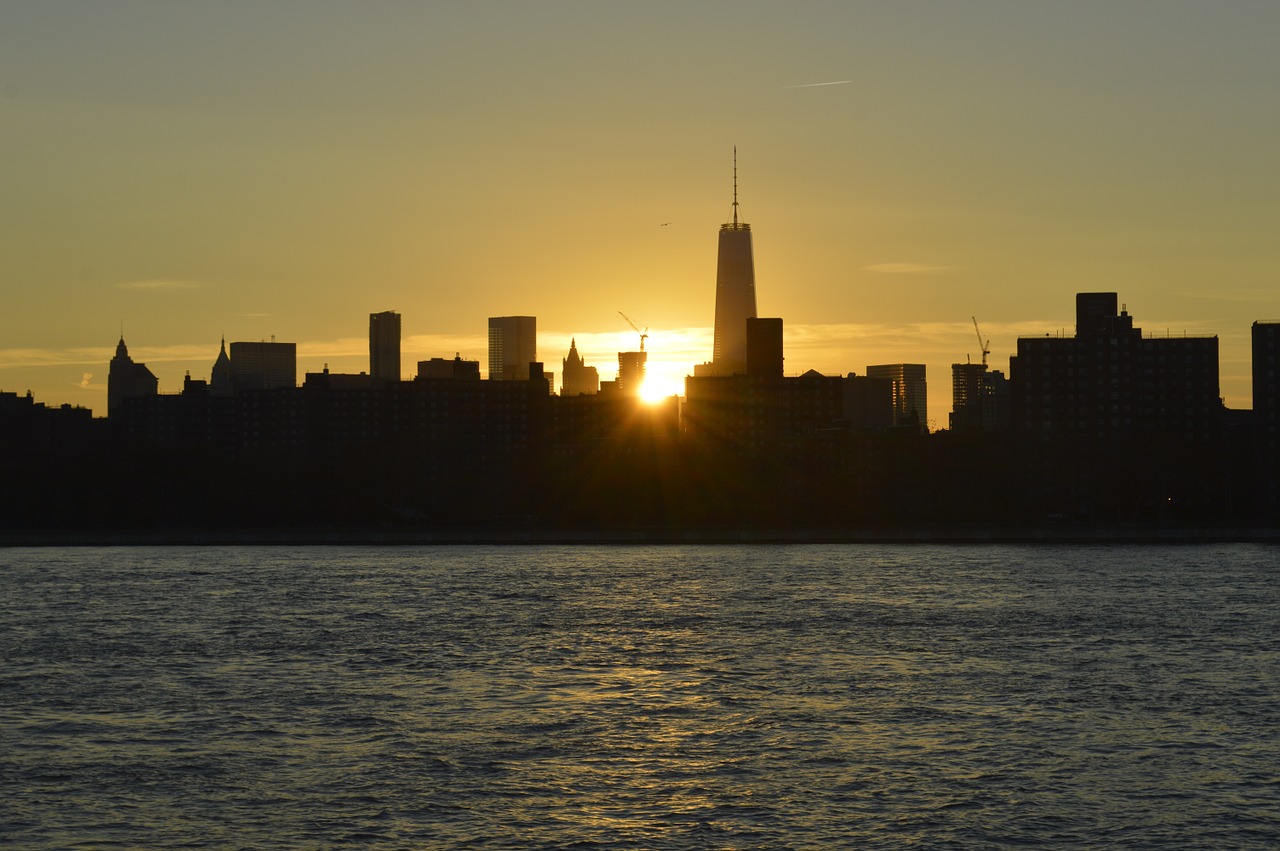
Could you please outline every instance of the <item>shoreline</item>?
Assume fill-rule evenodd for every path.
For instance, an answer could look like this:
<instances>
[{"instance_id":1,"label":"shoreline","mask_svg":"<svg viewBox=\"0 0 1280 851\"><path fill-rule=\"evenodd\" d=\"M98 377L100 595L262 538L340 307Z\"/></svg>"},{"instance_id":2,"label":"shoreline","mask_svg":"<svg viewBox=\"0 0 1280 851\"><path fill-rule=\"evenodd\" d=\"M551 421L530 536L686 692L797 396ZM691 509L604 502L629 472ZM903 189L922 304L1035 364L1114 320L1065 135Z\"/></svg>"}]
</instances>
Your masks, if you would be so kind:
<instances>
[{"instance_id":1,"label":"shoreline","mask_svg":"<svg viewBox=\"0 0 1280 851\"><path fill-rule=\"evenodd\" d=\"M868 529L600 529L580 530L508 529L303 528L255 529L169 529L0 531L0 548L31 547L192 546L331 546L480 545L534 546L551 545L665 545L695 544L718 545L857 544L1144 544L1280 543L1280 529L1264 527L1071 526L1029 527L887 527Z\"/></svg>"}]
</instances>

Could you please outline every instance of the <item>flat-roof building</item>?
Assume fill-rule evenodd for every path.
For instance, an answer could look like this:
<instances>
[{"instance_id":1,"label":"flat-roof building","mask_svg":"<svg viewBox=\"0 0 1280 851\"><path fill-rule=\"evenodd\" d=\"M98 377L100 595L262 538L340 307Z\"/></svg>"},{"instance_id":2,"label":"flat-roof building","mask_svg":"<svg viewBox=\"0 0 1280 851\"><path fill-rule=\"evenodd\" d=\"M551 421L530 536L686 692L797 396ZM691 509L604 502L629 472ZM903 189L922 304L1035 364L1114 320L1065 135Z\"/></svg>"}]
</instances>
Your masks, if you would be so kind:
<instances>
[{"instance_id":1,"label":"flat-roof building","mask_svg":"<svg viewBox=\"0 0 1280 851\"><path fill-rule=\"evenodd\" d=\"M1144 337L1125 308L1116 311L1116 293L1078 293L1076 336L1023 337L1018 340L1017 353L1010 365L1012 420L1015 431L1044 438L1073 437L1102 440L1163 433L1200 443L1216 438L1222 422L1219 386L1217 337L1178 336Z\"/></svg>"},{"instance_id":2,"label":"flat-roof building","mask_svg":"<svg viewBox=\"0 0 1280 851\"><path fill-rule=\"evenodd\" d=\"M488 321L488 341L489 349L488 380L527 380L530 376L530 364L537 361L536 316L505 316L501 317L490 317Z\"/></svg>"},{"instance_id":3,"label":"flat-roof building","mask_svg":"<svg viewBox=\"0 0 1280 851\"><path fill-rule=\"evenodd\" d=\"M866 369L866 377L886 379L892 381L892 386L895 427L913 427L923 432L928 432L926 368L924 364L901 364L868 365Z\"/></svg>"},{"instance_id":4,"label":"flat-roof building","mask_svg":"<svg viewBox=\"0 0 1280 851\"><path fill-rule=\"evenodd\" d=\"M229 347L232 382L237 392L242 390L291 388L296 386L297 360L295 343L263 342L232 342Z\"/></svg>"},{"instance_id":5,"label":"flat-roof building","mask_svg":"<svg viewBox=\"0 0 1280 851\"><path fill-rule=\"evenodd\" d=\"M369 325L370 375L374 381L401 381L401 316L393 310L370 314Z\"/></svg>"}]
</instances>

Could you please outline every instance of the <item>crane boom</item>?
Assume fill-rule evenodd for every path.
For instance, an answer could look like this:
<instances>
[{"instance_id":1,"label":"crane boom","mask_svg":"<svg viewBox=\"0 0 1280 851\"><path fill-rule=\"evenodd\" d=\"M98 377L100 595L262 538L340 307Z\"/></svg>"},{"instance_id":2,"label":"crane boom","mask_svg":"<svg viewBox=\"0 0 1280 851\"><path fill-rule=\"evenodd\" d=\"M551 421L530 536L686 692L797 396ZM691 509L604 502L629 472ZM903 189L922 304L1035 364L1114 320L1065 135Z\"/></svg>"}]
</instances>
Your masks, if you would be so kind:
<instances>
[{"instance_id":1,"label":"crane boom","mask_svg":"<svg viewBox=\"0 0 1280 851\"><path fill-rule=\"evenodd\" d=\"M621 311L619 309L618 313L640 336L640 351L645 351L645 341L648 335L647 332L647 328L642 332L635 322L631 318Z\"/></svg>"},{"instance_id":2,"label":"crane boom","mask_svg":"<svg viewBox=\"0 0 1280 851\"><path fill-rule=\"evenodd\" d=\"M980 345L982 364L985 368L987 364L987 358L990 350L989 345L990 341L989 338L985 340L982 336L975 316L971 317Z\"/></svg>"}]
</instances>

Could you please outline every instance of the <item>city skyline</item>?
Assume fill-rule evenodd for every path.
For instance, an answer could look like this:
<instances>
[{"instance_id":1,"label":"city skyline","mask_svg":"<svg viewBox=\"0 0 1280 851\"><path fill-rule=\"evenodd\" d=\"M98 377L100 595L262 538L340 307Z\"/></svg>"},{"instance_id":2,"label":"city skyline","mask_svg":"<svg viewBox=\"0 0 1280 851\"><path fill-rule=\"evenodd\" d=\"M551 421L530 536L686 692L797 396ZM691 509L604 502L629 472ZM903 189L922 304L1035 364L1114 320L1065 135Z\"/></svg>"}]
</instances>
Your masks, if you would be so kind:
<instances>
[{"instance_id":1,"label":"city skyline","mask_svg":"<svg viewBox=\"0 0 1280 851\"><path fill-rule=\"evenodd\" d=\"M778 6L762 3L654 5L628 10L569 3L501 5L506 15L459 6L386 7L376 17L339 4L272 4L269 8L171 8L162 3L125 2L103 6L55 3L10 6L0 38L0 119L16 164L1 202L6 306L0 318L0 389L106 411L106 369L122 327L131 355L156 373L162 392L177 392L185 372L206 378L221 340L297 340L299 372L367 370L367 315L388 308L404 316L403 362L460 354L484 361L486 316L537 315L541 361L556 366L571 342L605 380L635 340L619 309L648 329L649 374L682 376L712 356L716 226L729 218L728 153L740 147L743 218L753 223L760 315L785 318L787 372L863 373L869 363L926 363L934 427L947 422L950 364L979 358L971 315L991 340L991 368L1006 370L1019 335L1071 333L1070 294L1119 290L1148 333L1219 335L1221 390L1229 408L1250 408L1249 326L1280 316L1273 212L1279 178L1269 164L1280 120L1273 107L1280 63L1267 43L1280 11L1260 2L1218 8L1145 2L1022 8L987 2Z\"/></svg>"}]
</instances>

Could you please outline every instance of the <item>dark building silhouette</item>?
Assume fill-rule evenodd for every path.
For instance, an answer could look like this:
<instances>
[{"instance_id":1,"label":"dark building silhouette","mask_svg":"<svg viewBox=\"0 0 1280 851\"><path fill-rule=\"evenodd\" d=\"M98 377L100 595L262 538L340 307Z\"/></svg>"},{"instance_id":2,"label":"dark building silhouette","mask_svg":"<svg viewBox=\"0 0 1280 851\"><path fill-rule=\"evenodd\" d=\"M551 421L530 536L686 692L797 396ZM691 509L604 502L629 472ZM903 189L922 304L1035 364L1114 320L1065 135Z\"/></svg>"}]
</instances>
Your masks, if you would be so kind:
<instances>
[{"instance_id":1,"label":"dark building silhouette","mask_svg":"<svg viewBox=\"0 0 1280 851\"><path fill-rule=\"evenodd\" d=\"M987 364L952 364L953 408L949 416L949 430L961 433L972 433L998 431L1007 431L1010 426L1010 394L1008 380L1000 370L989 370Z\"/></svg>"},{"instance_id":2,"label":"dark building silhouette","mask_svg":"<svg viewBox=\"0 0 1280 851\"><path fill-rule=\"evenodd\" d=\"M893 395L894 427L910 428L923 432L928 432L926 367L922 364L886 364L867 366L866 371L868 377L892 381Z\"/></svg>"},{"instance_id":3,"label":"dark building silhouette","mask_svg":"<svg viewBox=\"0 0 1280 851\"><path fill-rule=\"evenodd\" d=\"M488 339L489 349L488 378L493 381L522 381L530 378L530 364L537 361L536 317L531 316L489 317L488 324Z\"/></svg>"},{"instance_id":4,"label":"dark building silhouette","mask_svg":"<svg viewBox=\"0 0 1280 851\"><path fill-rule=\"evenodd\" d=\"M646 376L647 352L643 351L619 352L618 357L619 368L615 384L615 391L624 395L635 397L641 394Z\"/></svg>"},{"instance_id":5,"label":"dark building silhouette","mask_svg":"<svg viewBox=\"0 0 1280 851\"><path fill-rule=\"evenodd\" d=\"M1259 507L1265 517L1273 523L1280 517L1280 322L1255 322L1252 326L1252 414L1254 454L1258 481L1257 498Z\"/></svg>"},{"instance_id":6,"label":"dark building silhouette","mask_svg":"<svg viewBox=\"0 0 1280 851\"><path fill-rule=\"evenodd\" d=\"M1074 437L1107 440L1161 434L1201 443L1217 439L1222 423L1222 407L1219 394L1217 337L1144 337L1124 308L1116 313L1116 293L1078 293L1075 337L1023 337L1018 340L1017 355L1010 361L1013 426L1019 433L1048 439Z\"/></svg>"},{"instance_id":7,"label":"dark building silhouette","mask_svg":"<svg viewBox=\"0 0 1280 851\"><path fill-rule=\"evenodd\" d=\"M893 382L888 379L860 376L850 373L843 381L843 416L850 430L856 433L874 433L886 431L893 427L895 419L893 399Z\"/></svg>"},{"instance_id":8,"label":"dark building silhouette","mask_svg":"<svg viewBox=\"0 0 1280 851\"><path fill-rule=\"evenodd\" d=\"M91 409L65 404L52 408L36 401L29 390L25 395L0 391L0 435L3 445L0 449L0 456L11 462L13 453L22 453L34 450L81 450L92 437L96 428Z\"/></svg>"},{"instance_id":9,"label":"dark building silhouette","mask_svg":"<svg viewBox=\"0 0 1280 851\"><path fill-rule=\"evenodd\" d=\"M124 481L135 465L132 458L123 457L107 438L119 427L119 414L107 418L94 418L90 409L67 405L51 407L35 401L31 393L0 392L0 512L0 529L25 530L52 528L81 528L106 515L119 499L114 487ZM149 397L133 397L125 407L126 411ZM125 475L112 478L113 464L123 467Z\"/></svg>"},{"instance_id":10,"label":"dark building silhouette","mask_svg":"<svg viewBox=\"0 0 1280 851\"><path fill-rule=\"evenodd\" d=\"M746 372L748 356L747 333L747 320L756 317L756 295L752 239L750 225L739 220L737 182L736 147L734 155L732 221L721 225L718 244L713 357L710 367L695 374L718 375L730 375Z\"/></svg>"},{"instance_id":11,"label":"dark building silhouette","mask_svg":"<svg viewBox=\"0 0 1280 851\"><path fill-rule=\"evenodd\" d=\"M460 354L456 354L454 359L435 358L425 361L419 361L417 377L421 379L445 379L479 381L481 377L479 361L465 360L461 359Z\"/></svg>"},{"instance_id":12,"label":"dark building silhouette","mask_svg":"<svg viewBox=\"0 0 1280 851\"><path fill-rule=\"evenodd\" d=\"M905 363L869 367L867 376L783 375L782 321L745 317L746 371L686 378L686 398L645 405L633 395L643 378L644 352L620 353L620 375L609 393L550 395L550 379L536 359L525 363L526 379L481 381L478 362L437 358L421 362L414 381L380 380L369 374L310 373L295 387L296 352L293 344L223 342L209 382L186 376L181 393L159 394L154 375L130 359L122 338L111 363L109 420L69 406L46 408L27 396L0 392L0 528L11 542L34 528L111 536L128 529L158 540L219 529L238 539L247 531L324 536L340 527L377 539L386 530L425 530L454 540L519 539L553 529L570 539L623 529L622 539L698 536L732 540L742 531L779 530L809 540L839 539L851 529L874 536L892 529L970 530L976 540L1014 528L1033 529L1036 538L1067 528L1127 535L1134 529L1181 533L1280 526L1280 322L1253 326L1254 411L1225 411L1217 394L1217 338L1144 338L1113 293L1081 293L1075 336L1022 338L1010 366L1011 433L1003 433L1000 372L969 364L953 366L953 427L932 436L924 431L924 367ZM565 375L587 370L573 342Z\"/></svg>"},{"instance_id":13,"label":"dark building silhouette","mask_svg":"<svg viewBox=\"0 0 1280 851\"><path fill-rule=\"evenodd\" d=\"M717 443L746 449L750 454L771 451L777 440L811 437L822 431L845 431L868 432L885 430L893 423L892 381L856 376L825 376L811 370L798 377L760 377L744 374L729 376L695 376L686 378L685 427L687 432L701 435Z\"/></svg>"},{"instance_id":14,"label":"dark building silhouette","mask_svg":"<svg viewBox=\"0 0 1280 851\"><path fill-rule=\"evenodd\" d=\"M1118 294L1109 292L1076 293L1076 336L1088 336L1107 331L1112 327L1117 316Z\"/></svg>"},{"instance_id":15,"label":"dark building silhouette","mask_svg":"<svg viewBox=\"0 0 1280 851\"><path fill-rule=\"evenodd\" d=\"M756 377L782 378L784 372L783 322L781 318L753 318L746 319L747 347L747 374Z\"/></svg>"},{"instance_id":16,"label":"dark building silhouette","mask_svg":"<svg viewBox=\"0 0 1280 851\"><path fill-rule=\"evenodd\" d=\"M297 368L296 343L263 342L231 342L230 347L230 360L232 383L237 393L246 390L266 390L292 388L297 386Z\"/></svg>"},{"instance_id":17,"label":"dark building silhouette","mask_svg":"<svg viewBox=\"0 0 1280 851\"><path fill-rule=\"evenodd\" d=\"M371 390L378 385L388 383L384 381L377 381L370 375L366 373L331 373L327 365L318 373L305 373L303 387L318 387L328 390L359 390L364 391Z\"/></svg>"},{"instance_id":18,"label":"dark building silhouette","mask_svg":"<svg viewBox=\"0 0 1280 851\"><path fill-rule=\"evenodd\" d=\"M236 446L238 437L235 430L237 400L231 396L215 394L211 384L186 375L181 394L161 394L133 401L126 406L118 434L127 440L130 448L170 448L190 451L197 450L224 455L232 452Z\"/></svg>"},{"instance_id":19,"label":"dark building silhouette","mask_svg":"<svg viewBox=\"0 0 1280 851\"><path fill-rule=\"evenodd\" d=\"M121 335L114 358L110 361L108 379L108 416L115 417L121 413L126 399L142 398L156 395L158 391L158 379L143 363L136 363L130 358L125 342Z\"/></svg>"},{"instance_id":20,"label":"dark building silhouette","mask_svg":"<svg viewBox=\"0 0 1280 851\"><path fill-rule=\"evenodd\" d=\"M570 397L582 395L594 395L599 392L600 384L597 367L587 367L584 361L576 349L576 339L571 339L571 347L567 355L562 361L562 383L561 396Z\"/></svg>"},{"instance_id":21,"label":"dark building silhouette","mask_svg":"<svg viewBox=\"0 0 1280 851\"><path fill-rule=\"evenodd\" d=\"M220 351L211 370L209 386L210 393L216 396L231 396L234 392L234 379L229 356L226 349L225 335L221 340Z\"/></svg>"},{"instance_id":22,"label":"dark building silhouette","mask_svg":"<svg viewBox=\"0 0 1280 851\"><path fill-rule=\"evenodd\" d=\"M401 318L398 313L390 311L369 314L369 326L370 376L376 381L401 381Z\"/></svg>"}]
</instances>

